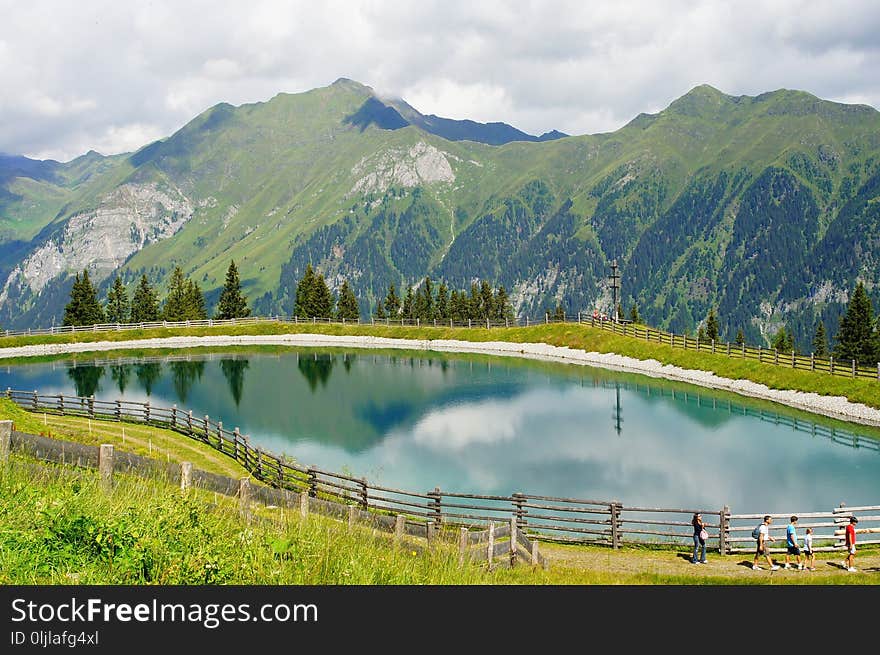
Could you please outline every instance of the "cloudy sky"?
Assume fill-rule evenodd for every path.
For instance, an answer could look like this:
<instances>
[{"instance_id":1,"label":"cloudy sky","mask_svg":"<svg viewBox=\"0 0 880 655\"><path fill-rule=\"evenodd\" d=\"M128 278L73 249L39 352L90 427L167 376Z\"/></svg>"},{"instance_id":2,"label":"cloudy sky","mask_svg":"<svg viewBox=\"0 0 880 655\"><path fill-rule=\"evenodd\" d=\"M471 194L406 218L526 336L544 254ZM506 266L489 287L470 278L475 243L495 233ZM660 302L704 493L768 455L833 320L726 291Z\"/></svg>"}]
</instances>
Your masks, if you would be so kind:
<instances>
[{"instance_id":1,"label":"cloudy sky","mask_svg":"<svg viewBox=\"0 0 880 655\"><path fill-rule=\"evenodd\" d=\"M218 102L240 103L267 100L279 92L300 92L348 77L404 99L424 113L484 121L501 120L535 134L556 128L573 135L614 130L642 111L656 112L697 84L708 83L729 94L755 94L779 88L803 89L830 100L880 105L880 13L875 0L739 2L507 1L302 2L278 0L212 1L123 0L0 0L0 152L66 160L93 149L106 154L130 151L176 130L198 113Z\"/></svg>"}]
</instances>

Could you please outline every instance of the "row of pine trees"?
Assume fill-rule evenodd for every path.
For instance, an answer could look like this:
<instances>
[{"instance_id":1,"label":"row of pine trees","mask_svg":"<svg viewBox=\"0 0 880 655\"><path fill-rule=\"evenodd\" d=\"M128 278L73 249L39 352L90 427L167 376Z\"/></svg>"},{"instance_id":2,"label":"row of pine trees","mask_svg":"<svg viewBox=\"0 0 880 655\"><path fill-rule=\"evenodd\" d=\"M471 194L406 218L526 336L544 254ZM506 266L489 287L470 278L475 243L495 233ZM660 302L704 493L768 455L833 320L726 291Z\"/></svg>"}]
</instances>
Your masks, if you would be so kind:
<instances>
[{"instance_id":1,"label":"row of pine trees","mask_svg":"<svg viewBox=\"0 0 880 655\"><path fill-rule=\"evenodd\" d=\"M163 320L170 321L203 320L208 318L204 296L198 282L189 279L178 265L174 270L169 280L166 297L161 303L157 292L146 276L142 275L130 300L121 279L117 276L108 293L105 306L99 302L97 292L86 270L76 276L64 314L63 325L91 325L105 323L137 323ZM250 315L246 297L242 293L239 275L235 263L231 260L214 319L244 318Z\"/></svg>"},{"instance_id":2,"label":"row of pine trees","mask_svg":"<svg viewBox=\"0 0 880 655\"><path fill-rule=\"evenodd\" d=\"M870 365L880 361L880 318L875 318L873 307L863 283L859 281L850 299L845 313L840 319L839 328L835 339L836 343L833 349L829 348L827 332L823 322L818 320L811 345L813 356L824 358L832 355L837 359L845 361L852 360ZM771 340L771 347L779 352L800 354L791 331L782 325ZM697 337L700 341L718 340L719 334L719 324L713 308L711 309L704 325L699 326ZM736 345L744 345L743 331L739 328L735 340ZM637 310L634 306L633 313L634 321L639 323Z\"/></svg>"},{"instance_id":3,"label":"row of pine trees","mask_svg":"<svg viewBox=\"0 0 880 655\"><path fill-rule=\"evenodd\" d=\"M198 282L188 279L178 265L171 274L165 299L160 303L157 292L144 274L140 279L130 301L123 282L117 277L108 293L105 305L100 304L87 270L76 275L64 316L63 325L91 325L99 323L137 323L161 320L172 321L199 320L208 318L204 296ZM426 276L415 291L411 286L401 300L394 283L389 286L386 296L376 303L375 317L429 321L504 321L514 318L511 302L503 284L494 289L486 280L472 284L469 291L449 290L444 281L437 285ZM831 355L842 360L855 360L866 364L880 361L880 320L875 319L873 307L863 283L859 282L840 321L834 349L830 351L824 323L818 321L812 344L812 353L819 358ZM359 320L360 314L357 299L347 280L340 287L338 298L330 291L323 276L315 272L310 263L296 288L294 315L305 318ZM250 315L247 299L242 292L236 264L231 260L214 319L242 318ZM696 335L700 341L719 340L719 322L713 307ZM792 333L782 326L772 340L770 345L779 352L797 352ZM565 319L560 305L553 311L547 310L548 319ZM629 313L631 322L641 323L638 307L634 305ZM734 339L737 345L745 344L741 328Z\"/></svg>"},{"instance_id":4,"label":"row of pine trees","mask_svg":"<svg viewBox=\"0 0 880 655\"><path fill-rule=\"evenodd\" d=\"M394 284L390 283L386 296L377 302L374 317L381 320L392 319L453 321L484 320L501 321L513 318L513 309L504 286L499 286L495 289L486 281L471 284L470 292L452 289L451 293L443 281L438 286L427 276L418 286L417 291L410 287L401 299ZM336 299L322 276L315 272L310 263L297 285L294 304L294 315L304 318L359 320L360 314L357 300L347 280L343 281Z\"/></svg>"}]
</instances>

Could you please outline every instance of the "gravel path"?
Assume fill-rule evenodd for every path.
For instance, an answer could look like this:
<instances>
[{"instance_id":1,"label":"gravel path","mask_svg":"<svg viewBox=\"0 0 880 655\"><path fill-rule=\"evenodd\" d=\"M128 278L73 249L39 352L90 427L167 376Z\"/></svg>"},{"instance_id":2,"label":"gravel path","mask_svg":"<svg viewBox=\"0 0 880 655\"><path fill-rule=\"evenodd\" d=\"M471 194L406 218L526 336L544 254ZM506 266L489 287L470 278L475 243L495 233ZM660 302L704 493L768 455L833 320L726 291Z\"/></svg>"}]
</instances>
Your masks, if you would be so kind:
<instances>
[{"instance_id":1,"label":"gravel path","mask_svg":"<svg viewBox=\"0 0 880 655\"><path fill-rule=\"evenodd\" d=\"M720 389L767 400L831 417L880 427L880 411L860 403L854 403L841 396L827 396L809 392L771 389L765 385L746 380L737 380L721 377L707 371L688 369L661 363L654 359L642 360L616 354L591 352L539 343L475 342L456 340L421 340L363 336L343 336L316 334L290 334L286 335L225 335L194 337L172 337L137 340L33 345L0 349L0 359L128 349L156 349L256 345L309 346L398 349L487 354L580 364L674 380L711 388Z\"/></svg>"}]
</instances>

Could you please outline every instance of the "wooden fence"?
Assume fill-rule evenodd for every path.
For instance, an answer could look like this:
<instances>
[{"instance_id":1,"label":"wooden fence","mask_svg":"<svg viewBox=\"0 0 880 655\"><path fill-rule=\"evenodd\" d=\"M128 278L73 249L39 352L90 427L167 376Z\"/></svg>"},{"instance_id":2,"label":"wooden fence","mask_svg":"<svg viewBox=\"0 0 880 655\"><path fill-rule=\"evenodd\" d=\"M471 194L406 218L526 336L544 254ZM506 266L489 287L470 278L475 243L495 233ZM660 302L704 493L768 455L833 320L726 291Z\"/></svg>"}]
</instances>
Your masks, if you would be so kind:
<instances>
[{"instance_id":1,"label":"wooden fence","mask_svg":"<svg viewBox=\"0 0 880 655\"><path fill-rule=\"evenodd\" d=\"M191 411L153 406L149 403L42 394L7 389L5 396L24 409L34 412L138 423L169 429L201 442L236 460L257 479L274 488L294 491L317 501L356 506L361 511L392 517L400 514L425 531L445 527L483 528L491 523L506 523L512 519L523 537L529 540L597 544L619 549L624 544L658 543L668 545L692 545L691 515L702 512L712 537L709 546L723 553L739 552L744 541L739 534L754 527L741 521L753 519L757 514L732 515L726 506L716 511L699 508L630 507L616 500L609 501L545 496L518 492L505 496L442 491L438 487L422 493L369 483L366 479L302 464L251 445L249 437L241 434L237 427L231 430L206 416L198 417ZM804 517L833 516L840 520L847 519L851 511L880 511L880 506L862 508L837 508L830 513L798 514ZM880 531L868 525L880 522L880 515L861 516L860 532ZM831 549L843 547L843 535L835 533L815 536L817 541L832 540Z\"/></svg>"},{"instance_id":2,"label":"wooden fence","mask_svg":"<svg viewBox=\"0 0 880 655\"><path fill-rule=\"evenodd\" d=\"M311 497L306 489L299 492L251 485L248 478L235 479L194 468L190 462L169 463L124 452L116 452L112 445L94 446L23 433L11 430L10 421L0 421L0 469L7 464L10 452L18 452L42 461L98 469L102 488L109 491L113 486L115 472L143 477L162 478L185 491L193 488L237 498L239 509L249 521L265 521L271 519L255 518L252 512L252 503L257 502L269 508L282 510L276 517L282 523L294 513L304 517L313 513L347 522L348 527L359 525L392 534L393 545L400 545L408 538L414 538L416 542L406 541L406 547L424 551L440 540L452 544L454 533L438 531L432 521L422 522L413 521L403 514L394 516L363 510L357 506ZM548 562L539 551L538 542L530 540L512 523L497 530L493 522L485 529L477 532L461 526L458 540L459 563L486 563L490 570L498 566L497 558L502 557L500 565L511 567L521 561L549 569Z\"/></svg>"},{"instance_id":3,"label":"wooden fence","mask_svg":"<svg viewBox=\"0 0 880 655\"><path fill-rule=\"evenodd\" d=\"M232 325L246 325L267 322L302 324L317 324L409 326L510 328L557 322L575 322L606 330L618 334L683 349L724 355L728 357L755 361L805 371L822 372L843 377L872 379L880 382L880 361L869 365L852 360L837 360L832 356L824 358L803 355L755 346L733 344L729 342L703 341L682 334L678 335L624 320L614 321L584 313L552 320L548 316L542 321L535 321L528 318L497 320L485 319L464 321L407 319L392 320L370 318L369 322L358 319L354 321L314 318L271 316L220 320L210 319L177 322L163 321L122 324L116 323L85 326L67 326L21 330L4 330L4 337L27 336L169 328L210 327Z\"/></svg>"}]
</instances>

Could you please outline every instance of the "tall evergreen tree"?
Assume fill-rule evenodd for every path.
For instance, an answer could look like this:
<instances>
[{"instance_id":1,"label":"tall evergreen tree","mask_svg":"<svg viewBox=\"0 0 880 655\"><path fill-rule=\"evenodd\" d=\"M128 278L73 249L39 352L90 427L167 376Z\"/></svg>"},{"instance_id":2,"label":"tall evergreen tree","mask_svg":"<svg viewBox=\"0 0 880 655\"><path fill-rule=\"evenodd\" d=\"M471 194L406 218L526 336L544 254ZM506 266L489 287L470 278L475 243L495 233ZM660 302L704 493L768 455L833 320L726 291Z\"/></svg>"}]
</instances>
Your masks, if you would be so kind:
<instances>
[{"instance_id":1,"label":"tall evergreen tree","mask_svg":"<svg viewBox=\"0 0 880 655\"><path fill-rule=\"evenodd\" d=\"M358 320L360 316L357 300L352 289L346 280L344 280L340 289L337 312L337 318L341 320Z\"/></svg>"},{"instance_id":2,"label":"tall evergreen tree","mask_svg":"<svg viewBox=\"0 0 880 655\"><path fill-rule=\"evenodd\" d=\"M790 353L794 348L793 334L783 326L781 326L773 338L771 344L772 348L781 353Z\"/></svg>"},{"instance_id":3,"label":"tall evergreen tree","mask_svg":"<svg viewBox=\"0 0 880 655\"><path fill-rule=\"evenodd\" d=\"M334 309L335 300L322 274L316 273L314 277L313 296L314 308L314 312L313 316L320 318L332 318Z\"/></svg>"},{"instance_id":4,"label":"tall evergreen tree","mask_svg":"<svg viewBox=\"0 0 880 655\"><path fill-rule=\"evenodd\" d=\"M226 275L224 287L220 296L216 313L215 318L222 319L243 318L250 315L250 310L248 306L246 297L242 294L239 274L235 265L234 260L231 260Z\"/></svg>"},{"instance_id":5,"label":"tall evergreen tree","mask_svg":"<svg viewBox=\"0 0 880 655\"><path fill-rule=\"evenodd\" d=\"M87 269L83 269L82 277L77 274L71 292L69 301L65 308L63 325L92 325L105 322L105 318L103 310L97 298L97 293L91 282Z\"/></svg>"},{"instance_id":6,"label":"tall evergreen tree","mask_svg":"<svg viewBox=\"0 0 880 655\"><path fill-rule=\"evenodd\" d=\"M494 298L492 288L488 281L482 279L480 286L480 309L479 318L484 320L488 318L491 319L494 314Z\"/></svg>"},{"instance_id":7,"label":"tall evergreen tree","mask_svg":"<svg viewBox=\"0 0 880 655\"><path fill-rule=\"evenodd\" d=\"M402 318L412 320L416 318L415 313L415 299L412 287L408 287L407 292L404 298L402 306Z\"/></svg>"},{"instance_id":8,"label":"tall evergreen tree","mask_svg":"<svg viewBox=\"0 0 880 655\"><path fill-rule=\"evenodd\" d=\"M742 328L739 328L736 335L735 341L736 345L741 346L745 345L745 341L744 334Z\"/></svg>"},{"instance_id":9,"label":"tall evergreen tree","mask_svg":"<svg viewBox=\"0 0 880 655\"><path fill-rule=\"evenodd\" d=\"M313 299L314 295L315 277L311 264L308 264L303 276L299 281L297 287L295 294L294 315L300 317L307 318L311 318L315 316Z\"/></svg>"},{"instance_id":10,"label":"tall evergreen tree","mask_svg":"<svg viewBox=\"0 0 880 655\"><path fill-rule=\"evenodd\" d=\"M388 313L390 319L396 319L401 310L401 302L396 290L394 283L392 282L389 286L389 290L384 302L385 309Z\"/></svg>"},{"instance_id":11,"label":"tall evergreen tree","mask_svg":"<svg viewBox=\"0 0 880 655\"><path fill-rule=\"evenodd\" d=\"M379 299L376 304L374 315L376 319L386 319L386 314L382 304L384 304L382 299Z\"/></svg>"},{"instance_id":12,"label":"tall evergreen tree","mask_svg":"<svg viewBox=\"0 0 880 655\"><path fill-rule=\"evenodd\" d=\"M450 306L448 294L448 289L444 281L438 287L436 302L436 318L442 321L448 321L450 317Z\"/></svg>"},{"instance_id":13,"label":"tall evergreen tree","mask_svg":"<svg viewBox=\"0 0 880 655\"><path fill-rule=\"evenodd\" d=\"M70 326L81 325L82 307L82 299L83 295L81 279L79 273L76 273L74 282L71 288L68 302L65 307L63 322L63 326Z\"/></svg>"},{"instance_id":14,"label":"tall evergreen tree","mask_svg":"<svg viewBox=\"0 0 880 655\"><path fill-rule=\"evenodd\" d=\"M106 309L106 313L107 321L111 323L127 323L130 319L130 304L126 290L120 278L117 276L114 281L113 285L108 293Z\"/></svg>"},{"instance_id":15,"label":"tall evergreen tree","mask_svg":"<svg viewBox=\"0 0 880 655\"><path fill-rule=\"evenodd\" d=\"M705 343L707 339L706 338L706 332L703 326L701 324L698 329L697 336L697 340L702 343Z\"/></svg>"},{"instance_id":16,"label":"tall evergreen tree","mask_svg":"<svg viewBox=\"0 0 880 655\"><path fill-rule=\"evenodd\" d=\"M715 313L714 308L710 308L706 323L706 331L705 335L707 340L713 341L717 341L719 336L719 323Z\"/></svg>"},{"instance_id":17,"label":"tall evergreen tree","mask_svg":"<svg viewBox=\"0 0 880 655\"><path fill-rule=\"evenodd\" d=\"M186 307L185 318L182 320L202 320L207 318L207 313L205 299L199 284L196 281L188 280L187 284L186 299L185 303Z\"/></svg>"},{"instance_id":18,"label":"tall evergreen tree","mask_svg":"<svg viewBox=\"0 0 880 655\"><path fill-rule=\"evenodd\" d=\"M470 294L468 301L468 309L466 318L474 320L481 318L481 312L482 298L481 298L479 286L475 282L471 284Z\"/></svg>"},{"instance_id":19,"label":"tall evergreen tree","mask_svg":"<svg viewBox=\"0 0 880 655\"><path fill-rule=\"evenodd\" d=\"M188 305L189 299L188 295L189 289L188 279L185 276L180 266L176 266L171 275L168 285L168 290L163 307L163 319L167 321L183 321L188 320L189 316Z\"/></svg>"},{"instance_id":20,"label":"tall evergreen tree","mask_svg":"<svg viewBox=\"0 0 880 655\"><path fill-rule=\"evenodd\" d=\"M563 308L561 303L557 303L556 307L550 320L557 321L565 321L565 312Z\"/></svg>"},{"instance_id":21,"label":"tall evergreen tree","mask_svg":"<svg viewBox=\"0 0 880 655\"><path fill-rule=\"evenodd\" d=\"M457 290L453 289L450 295L450 318L457 323L466 322L469 317L469 305L466 294Z\"/></svg>"},{"instance_id":22,"label":"tall evergreen tree","mask_svg":"<svg viewBox=\"0 0 880 655\"><path fill-rule=\"evenodd\" d=\"M131 321L136 323L156 321L160 318L159 302L156 292L150 284L145 274L143 274L135 290L132 301L131 310Z\"/></svg>"},{"instance_id":23,"label":"tall evergreen tree","mask_svg":"<svg viewBox=\"0 0 880 655\"><path fill-rule=\"evenodd\" d=\"M504 286L500 284L496 290L493 302L493 319L500 321L509 320L513 318L513 309L508 295Z\"/></svg>"},{"instance_id":24,"label":"tall evergreen tree","mask_svg":"<svg viewBox=\"0 0 880 655\"><path fill-rule=\"evenodd\" d=\"M826 332L824 322L820 320L816 328L812 342L813 354L817 357L823 358L828 356L828 345Z\"/></svg>"},{"instance_id":25,"label":"tall evergreen tree","mask_svg":"<svg viewBox=\"0 0 880 655\"><path fill-rule=\"evenodd\" d=\"M863 284L859 281L848 305L846 313L841 318L834 355L838 359L847 360L854 359L865 364L878 362L878 354L876 350L876 338L874 334L874 321L872 304Z\"/></svg>"}]
</instances>

